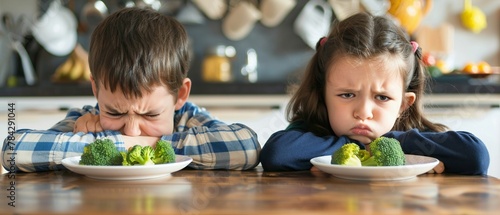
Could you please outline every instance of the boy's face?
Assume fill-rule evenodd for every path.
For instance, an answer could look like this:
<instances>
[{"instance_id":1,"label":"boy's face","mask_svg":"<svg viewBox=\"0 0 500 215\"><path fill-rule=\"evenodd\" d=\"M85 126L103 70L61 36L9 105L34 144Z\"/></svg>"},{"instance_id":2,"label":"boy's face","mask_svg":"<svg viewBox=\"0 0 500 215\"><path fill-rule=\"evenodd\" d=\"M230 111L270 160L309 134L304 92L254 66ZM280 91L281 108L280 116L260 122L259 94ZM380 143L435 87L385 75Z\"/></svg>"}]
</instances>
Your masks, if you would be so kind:
<instances>
[{"instance_id":1,"label":"boy's face","mask_svg":"<svg viewBox=\"0 0 500 215\"><path fill-rule=\"evenodd\" d=\"M158 137L164 135L172 134L173 130L174 119L173 119L175 110L181 108L186 100L175 99L175 96L170 93L166 87L162 86L154 87L151 93L144 93L141 98L126 98L119 88L113 93L101 86L98 90L94 87L97 92L94 92L98 102L100 110L100 123L103 130L113 130L120 131L122 134L130 136L151 136Z\"/></svg>"},{"instance_id":2,"label":"boy's face","mask_svg":"<svg viewBox=\"0 0 500 215\"><path fill-rule=\"evenodd\" d=\"M394 125L395 121L404 110L414 102L415 98L415 93L405 93L403 86L403 79L400 72L401 62L396 61L392 58L379 58L381 57L370 60L357 60L353 58L343 58L339 60L329 69L326 81L325 94L325 101L327 108L330 125L337 136L344 135L365 144L369 144L374 139L390 131Z\"/></svg>"}]
</instances>

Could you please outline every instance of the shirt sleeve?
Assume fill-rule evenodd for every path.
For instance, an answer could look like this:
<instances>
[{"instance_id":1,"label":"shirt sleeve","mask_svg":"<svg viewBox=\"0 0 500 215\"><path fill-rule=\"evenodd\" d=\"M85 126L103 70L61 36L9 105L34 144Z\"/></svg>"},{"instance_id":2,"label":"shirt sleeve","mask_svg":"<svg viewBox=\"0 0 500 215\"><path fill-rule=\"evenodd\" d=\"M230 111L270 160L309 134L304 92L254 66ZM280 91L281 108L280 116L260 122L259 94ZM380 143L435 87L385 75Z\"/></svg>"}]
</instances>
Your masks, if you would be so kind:
<instances>
[{"instance_id":1,"label":"shirt sleeve","mask_svg":"<svg viewBox=\"0 0 500 215\"><path fill-rule=\"evenodd\" d=\"M421 132L417 129L413 129L408 131L392 131L383 136L392 137L398 139L401 143L402 148L405 154L412 154L433 157L443 162L445 168L444 173L450 173L468 175L486 175L489 165L490 160L488 151L484 143L478 138L469 132L461 131L433 132Z\"/></svg>"},{"instance_id":2,"label":"shirt sleeve","mask_svg":"<svg viewBox=\"0 0 500 215\"><path fill-rule=\"evenodd\" d=\"M267 171L290 171L309 170L313 166L310 162L311 159L318 156L331 155L343 145L351 141L345 137L327 136L321 137L317 136L311 132L304 131L300 129L291 128L274 133L264 145L260 157L260 161L264 170Z\"/></svg>"},{"instance_id":3,"label":"shirt sleeve","mask_svg":"<svg viewBox=\"0 0 500 215\"><path fill-rule=\"evenodd\" d=\"M206 110L188 102L180 110L176 111L174 120L175 128L175 132L171 135L164 135L162 139L171 141L177 154L185 155L193 158L193 162L189 166L196 169L223 169L244 170L253 168L259 163L258 159L261 148L256 134L253 130L246 126L238 123L232 124L227 124L212 117Z\"/></svg>"},{"instance_id":4,"label":"shirt sleeve","mask_svg":"<svg viewBox=\"0 0 500 215\"><path fill-rule=\"evenodd\" d=\"M115 131L108 131L93 133L82 133L84 132L73 133L73 127L75 122L78 117L88 112L96 113L96 110L91 106L86 106L82 109L71 109L68 113L65 119L59 122L48 130L42 130L20 129L4 140L2 150L2 164L4 168L10 171L17 171L32 172L39 171L56 170L64 168L61 163L62 159L75 156L80 156L83 152L83 147L97 139L105 138L112 139L120 150L125 150L123 139L120 133Z\"/></svg>"},{"instance_id":5,"label":"shirt sleeve","mask_svg":"<svg viewBox=\"0 0 500 215\"><path fill-rule=\"evenodd\" d=\"M87 105L82 108L73 108L69 110L65 118L61 121L57 123L48 130L54 131L65 132L72 132L76 121L78 118L87 113L91 113L96 115L99 114L99 110L95 107L88 105Z\"/></svg>"}]
</instances>

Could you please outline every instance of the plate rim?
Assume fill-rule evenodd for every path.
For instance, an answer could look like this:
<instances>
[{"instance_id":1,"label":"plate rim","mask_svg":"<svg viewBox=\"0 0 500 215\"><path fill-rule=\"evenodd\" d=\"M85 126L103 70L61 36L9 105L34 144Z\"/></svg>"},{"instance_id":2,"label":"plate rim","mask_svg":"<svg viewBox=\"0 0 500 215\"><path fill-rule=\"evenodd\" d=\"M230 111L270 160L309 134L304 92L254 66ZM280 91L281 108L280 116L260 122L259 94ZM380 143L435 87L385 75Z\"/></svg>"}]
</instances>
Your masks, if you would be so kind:
<instances>
[{"instance_id":1,"label":"plate rim","mask_svg":"<svg viewBox=\"0 0 500 215\"><path fill-rule=\"evenodd\" d=\"M176 162L163 164L150 165L144 166L145 165L127 166L101 166L81 165L77 163L81 158L81 156L76 156L64 158L61 162L63 166L72 172L91 178L99 179L112 180L136 180L149 179L161 177L168 176L172 173L183 169L190 164L193 160L191 157L183 155L176 155ZM151 174L150 171L154 171L157 170L161 170L155 174ZM127 171L129 170L136 170L134 171ZM170 167L166 169L166 167ZM124 174L122 173L127 172Z\"/></svg>"},{"instance_id":2,"label":"plate rim","mask_svg":"<svg viewBox=\"0 0 500 215\"><path fill-rule=\"evenodd\" d=\"M339 178L354 180L384 181L393 180L401 180L410 179L415 177L428 171L433 168L439 163L438 159L432 157L420 155L405 154L406 157L421 157L426 159L430 159L433 161L424 163L412 164L400 166L360 166L362 167L354 166L347 166L335 164L325 163L320 161L328 158L329 156L331 160L331 155L326 155L315 157L310 160L311 164L319 169L324 172ZM365 173L374 171L378 170L395 171L399 171L405 169L410 169L413 167L419 167L422 169L429 169L419 174L400 174L396 177L387 177L386 175L382 177L376 177L372 176L368 177L361 177L358 175L366 175ZM364 174L341 174L328 172L334 169L337 170L346 170L357 171L362 169L367 170Z\"/></svg>"}]
</instances>

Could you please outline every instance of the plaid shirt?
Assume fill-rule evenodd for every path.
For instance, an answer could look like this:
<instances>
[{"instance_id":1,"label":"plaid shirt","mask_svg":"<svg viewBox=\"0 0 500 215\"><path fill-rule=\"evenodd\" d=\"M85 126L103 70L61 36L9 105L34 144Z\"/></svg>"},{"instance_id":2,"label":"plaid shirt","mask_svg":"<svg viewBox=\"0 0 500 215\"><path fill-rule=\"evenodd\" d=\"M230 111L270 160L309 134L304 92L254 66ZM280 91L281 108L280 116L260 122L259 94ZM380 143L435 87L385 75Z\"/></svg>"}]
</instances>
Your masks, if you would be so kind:
<instances>
[{"instance_id":1,"label":"plaid shirt","mask_svg":"<svg viewBox=\"0 0 500 215\"><path fill-rule=\"evenodd\" d=\"M189 156L194 160L189 166L196 169L227 169L242 170L254 168L258 163L258 156L261 149L256 133L246 126L238 123L228 125L212 117L206 110L188 102L181 109L175 112L174 121L175 132L170 135L165 135L160 138L171 142L177 154ZM56 170L64 168L61 164L61 160L68 157L79 156L83 153L83 147L97 139L108 138L114 141L119 150L125 151L124 143L121 133L117 131L107 131L92 133L72 132L76 120L81 116L87 113L99 114L98 106L95 107L88 105L80 109L76 108L70 110L65 118L48 130L18 129L14 135L15 139L10 141L6 137L2 149L2 164L8 170L12 170L29 172L38 171Z\"/></svg>"}]
</instances>

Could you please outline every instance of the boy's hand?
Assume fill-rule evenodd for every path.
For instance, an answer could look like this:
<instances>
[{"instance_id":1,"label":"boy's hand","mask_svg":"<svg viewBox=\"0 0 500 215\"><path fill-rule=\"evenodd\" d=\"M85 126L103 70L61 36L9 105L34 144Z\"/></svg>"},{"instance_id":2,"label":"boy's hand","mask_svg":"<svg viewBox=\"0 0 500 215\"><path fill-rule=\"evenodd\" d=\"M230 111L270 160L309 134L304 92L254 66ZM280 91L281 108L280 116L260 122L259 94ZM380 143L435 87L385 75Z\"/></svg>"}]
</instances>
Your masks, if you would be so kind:
<instances>
[{"instance_id":1,"label":"boy's hand","mask_svg":"<svg viewBox=\"0 0 500 215\"><path fill-rule=\"evenodd\" d=\"M148 146L156 147L155 146L157 141L161 139L159 137L143 136L131 136L123 135L124 144L126 149L127 149L135 145Z\"/></svg>"},{"instance_id":2,"label":"boy's hand","mask_svg":"<svg viewBox=\"0 0 500 215\"><path fill-rule=\"evenodd\" d=\"M75 133L80 132L88 133L89 132L99 132L103 131L103 130L100 124L100 120L99 115L95 115L90 113L86 113L86 114L78 118L75 123L73 132Z\"/></svg>"}]
</instances>

